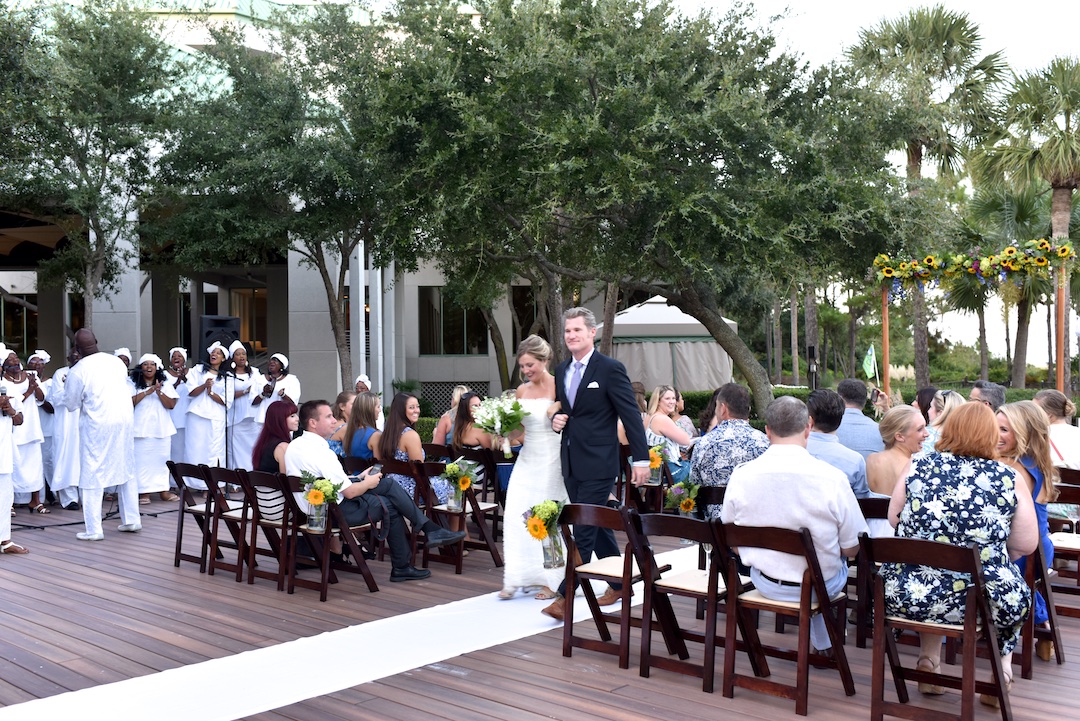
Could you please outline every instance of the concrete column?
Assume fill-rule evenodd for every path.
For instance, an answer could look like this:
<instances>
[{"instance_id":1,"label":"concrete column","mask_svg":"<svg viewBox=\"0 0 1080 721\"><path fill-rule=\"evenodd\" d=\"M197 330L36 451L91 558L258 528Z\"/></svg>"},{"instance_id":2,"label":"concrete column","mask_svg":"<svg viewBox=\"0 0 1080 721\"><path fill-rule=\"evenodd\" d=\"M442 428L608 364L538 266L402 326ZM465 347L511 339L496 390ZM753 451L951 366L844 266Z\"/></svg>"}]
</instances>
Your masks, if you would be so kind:
<instances>
[{"instance_id":1,"label":"concrete column","mask_svg":"<svg viewBox=\"0 0 1080 721\"><path fill-rule=\"evenodd\" d=\"M290 293L287 299L290 371L299 377L302 387L302 399L307 400L320 398L332 401L340 390L341 378L338 357L328 313L327 299L322 280L317 270L301 263L302 255L290 250L288 258L289 287ZM336 273L336 268L330 267L331 274Z\"/></svg>"},{"instance_id":2,"label":"concrete column","mask_svg":"<svg viewBox=\"0 0 1080 721\"><path fill-rule=\"evenodd\" d=\"M351 336L350 343L353 377L368 373L366 358L366 322L364 309L365 303L366 287L364 270L365 258L365 243L360 240L350 260L349 272L350 292L350 322Z\"/></svg>"},{"instance_id":3,"label":"concrete column","mask_svg":"<svg viewBox=\"0 0 1080 721\"><path fill-rule=\"evenodd\" d=\"M66 291L60 288L43 288L39 281L37 293L38 317L38 335L36 348L46 350L53 358L50 371L66 365L65 357L69 347L65 331L69 318L67 296Z\"/></svg>"},{"instance_id":4,"label":"concrete column","mask_svg":"<svg viewBox=\"0 0 1080 721\"><path fill-rule=\"evenodd\" d=\"M390 384L384 381L386 374L384 370L383 305L384 292L382 283L383 273L382 269L372 267L368 273L368 285L370 289L370 316L372 324L370 335L370 349L371 365L369 374L372 380L372 390L383 395L384 405L388 404L393 397L387 393L392 391Z\"/></svg>"},{"instance_id":5,"label":"concrete column","mask_svg":"<svg viewBox=\"0 0 1080 721\"><path fill-rule=\"evenodd\" d=\"M176 275L158 272L151 274L150 292L152 319L150 334L151 348L167 363L164 355L171 348L180 344L181 335L180 320L181 297L179 290L179 280Z\"/></svg>"}]
</instances>

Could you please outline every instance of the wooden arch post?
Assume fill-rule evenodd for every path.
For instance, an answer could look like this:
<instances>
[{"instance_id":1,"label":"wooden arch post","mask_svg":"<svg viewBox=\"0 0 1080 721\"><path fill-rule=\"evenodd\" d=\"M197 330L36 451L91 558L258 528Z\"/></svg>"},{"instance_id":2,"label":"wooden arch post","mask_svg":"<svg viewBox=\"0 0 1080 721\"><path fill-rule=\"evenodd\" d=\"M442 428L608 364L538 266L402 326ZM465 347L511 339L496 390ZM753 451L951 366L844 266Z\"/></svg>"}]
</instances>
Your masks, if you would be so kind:
<instances>
[{"instance_id":1,"label":"wooden arch post","mask_svg":"<svg viewBox=\"0 0 1080 721\"><path fill-rule=\"evenodd\" d=\"M1065 323L1066 301L1066 264L1063 260L1057 272L1056 307L1056 359L1055 363L1056 377L1056 387L1059 392L1065 393L1064 382L1064 370L1065 356L1064 352L1065 334L1064 327Z\"/></svg>"},{"instance_id":2,"label":"wooden arch post","mask_svg":"<svg viewBox=\"0 0 1080 721\"><path fill-rule=\"evenodd\" d=\"M882 285L882 372L883 390L886 395L891 398L890 377L889 371L890 365L889 324L889 285Z\"/></svg>"}]
</instances>

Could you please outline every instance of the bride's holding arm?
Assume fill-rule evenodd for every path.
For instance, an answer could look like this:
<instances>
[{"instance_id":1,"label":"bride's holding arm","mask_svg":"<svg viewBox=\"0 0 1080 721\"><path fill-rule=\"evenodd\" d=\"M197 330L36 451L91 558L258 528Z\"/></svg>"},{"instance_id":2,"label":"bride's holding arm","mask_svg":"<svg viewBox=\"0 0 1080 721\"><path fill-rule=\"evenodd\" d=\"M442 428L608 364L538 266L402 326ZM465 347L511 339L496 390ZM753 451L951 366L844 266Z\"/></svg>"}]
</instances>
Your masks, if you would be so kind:
<instances>
[{"instance_id":1,"label":"bride's holding arm","mask_svg":"<svg viewBox=\"0 0 1080 721\"><path fill-rule=\"evenodd\" d=\"M542 544L529 535L522 519L525 512L533 506L545 500L568 501L561 468L559 436L551 430L550 413L555 402L555 381L549 370L552 352L548 343L538 336L532 334L519 344L517 354L519 369L526 381L516 390L516 396L529 414L524 419L525 441L511 476L505 500L504 571L504 586L498 598L511 599L519 588L540 587L537 599L550 599L556 596L553 590L564 577L564 569L544 569Z\"/></svg>"}]
</instances>

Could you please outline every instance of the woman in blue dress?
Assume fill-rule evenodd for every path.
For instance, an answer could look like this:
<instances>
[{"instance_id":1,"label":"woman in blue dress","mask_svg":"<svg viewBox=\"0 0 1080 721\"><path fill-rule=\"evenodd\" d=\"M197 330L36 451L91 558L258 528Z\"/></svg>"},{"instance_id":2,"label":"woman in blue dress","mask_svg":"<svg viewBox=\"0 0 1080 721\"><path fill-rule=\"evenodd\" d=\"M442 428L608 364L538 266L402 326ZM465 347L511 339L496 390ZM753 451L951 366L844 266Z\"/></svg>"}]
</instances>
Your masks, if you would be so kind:
<instances>
[{"instance_id":1,"label":"woman in blue dress","mask_svg":"<svg viewBox=\"0 0 1080 721\"><path fill-rule=\"evenodd\" d=\"M1056 487L1058 473L1052 462L1049 440L1049 418L1039 405L1031 401L1021 401L1004 405L998 411L999 436L998 451L1003 461L1016 471L1018 479L1029 489L1034 502L1040 539L1048 566L1052 568L1054 548L1048 525L1047 503L1054 501L1058 494ZM1034 620L1036 624L1048 624L1049 617L1045 600L1040 594L1036 593L1034 601ZM1053 650L1052 641L1040 640L1037 644L1037 651L1040 657L1048 661ZM1021 573L1026 573L1026 557L1016 561Z\"/></svg>"},{"instance_id":2,"label":"woman in blue dress","mask_svg":"<svg viewBox=\"0 0 1080 721\"><path fill-rule=\"evenodd\" d=\"M343 444L348 456L364 459L373 459L382 433L376 428L377 420L381 412L381 404L377 394L370 392L362 392L354 399L345 432Z\"/></svg>"},{"instance_id":3,"label":"woman in blue dress","mask_svg":"<svg viewBox=\"0 0 1080 721\"><path fill-rule=\"evenodd\" d=\"M1027 584L1013 561L1030 553L1037 546L1038 534L1034 506L1026 487L1017 488L1017 472L997 459L999 434L996 419L989 407L980 403L966 403L952 411L942 427L936 450L913 460L910 473L895 485L888 514L898 537L918 538L963 546L979 546L987 595L1008 687L1012 679L1011 657L1031 605ZM963 624L965 592L970 580L961 575L926 567L887 563L880 569L885 585L886 613L918 621L949 624ZM917 669L938 671L943 636L923 633ZM944 694L943 687L920 682L921 693ZM996 704L996 697L983 695L980 700L990 705Z\"/></svg>"}]
</instances>

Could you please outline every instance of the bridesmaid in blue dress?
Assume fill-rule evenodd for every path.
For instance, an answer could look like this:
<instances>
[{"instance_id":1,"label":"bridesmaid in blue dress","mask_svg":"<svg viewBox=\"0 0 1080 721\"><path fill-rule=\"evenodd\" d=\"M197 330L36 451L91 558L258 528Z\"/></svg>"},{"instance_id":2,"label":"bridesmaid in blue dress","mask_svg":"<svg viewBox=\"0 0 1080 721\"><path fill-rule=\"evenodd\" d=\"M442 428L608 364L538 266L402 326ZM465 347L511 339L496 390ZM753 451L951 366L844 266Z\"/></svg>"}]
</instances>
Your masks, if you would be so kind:
<instances>
[{"instance_id":1,"label":"bridesmaid in blue dress","mask_svg":"<svg viewBox=\"0 0 1080 721\"><path fill-rule=\"evenodd\" d=\"M381 404L377 394L370 392L361 392L354 400L345 431L343 443L347 456L365 459L373 459L382 433L377 428L377 421L381 412Z\"/></svg>"}]
</instances>

